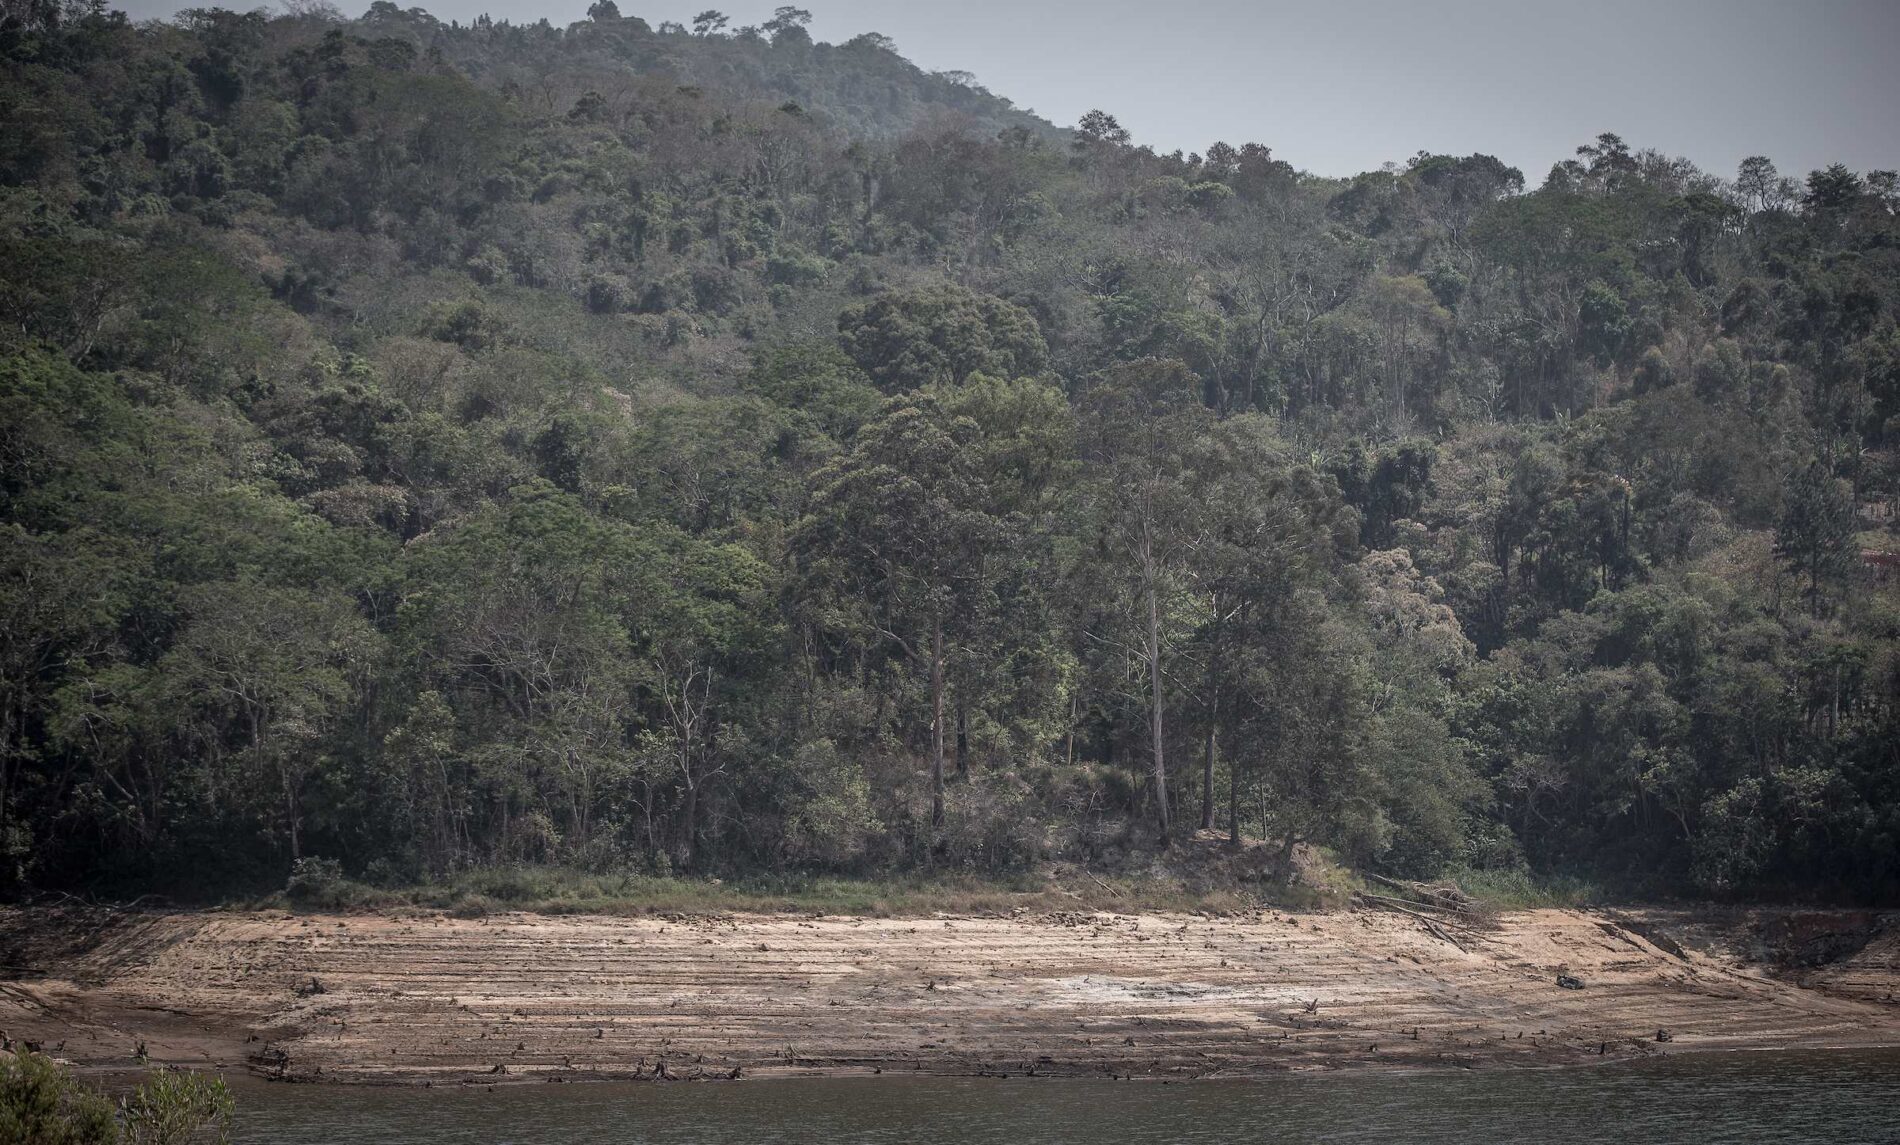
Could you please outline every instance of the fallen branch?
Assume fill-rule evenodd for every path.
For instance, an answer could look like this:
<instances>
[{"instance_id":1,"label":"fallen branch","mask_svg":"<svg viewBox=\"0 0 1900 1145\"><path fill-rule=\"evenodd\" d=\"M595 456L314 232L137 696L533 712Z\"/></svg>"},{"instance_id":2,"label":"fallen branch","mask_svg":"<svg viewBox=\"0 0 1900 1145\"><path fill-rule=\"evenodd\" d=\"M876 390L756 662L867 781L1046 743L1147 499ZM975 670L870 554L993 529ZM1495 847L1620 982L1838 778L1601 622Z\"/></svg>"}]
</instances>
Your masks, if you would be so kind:
<instances>
[{"instance_id":1,"label":"fallen branch","mask_svg":"<svg viewBox=\"0 0 1900 1145\"><path fill-rule=\"evenodd\" d=\"M1469 952L1464 944L1454 938L1437 923L1430 919L1419 916L1428 931L1434 936L1463 951Z\"/></svg>"},{"instance_id":2,"label":"fallen branch","mask_svg":"<svg viewBox=\"0 0 1900 1145\"><path fill-rule=\"evenodd\" d=\"M1085 869L1081 872L1105 890L1118 899L1124 896L1120 892Z\"/></svg>"},{"instance_id":3,"label":"fallen branch","mask_svg":"<svg viewBox=\"0 0 1900 1145\"><path fill-rule=\"evenodd\" d=\"M1427 884L1397 880L1370 872L1365 872L1365 877L1419 899L1430 900L1419 905L1468 917L1476 916L1479 912L1476 903L1455 886L1438 887Z\"/></svg>"},{"instance_id":4,"label":"fallen branch","mask_svg":"<svg viewBox=\"0 0 1900 1145\"><path fill-rule=\"evenodd\" d=\"M1358 897L1376 902L1396 904L1415 909L1426 910L1442 909L1428 903L1422 902L1412 899L1403 899L1363 892L1358 892Z\"/></svg>"},{"instance_id":5,"label":"fallen branch","mask_svg":"<svg viewBox=\"0 0 1900 1145\"><path fill-rule=\"evenodd\" d=\"M1369 895L1361 893L1358 897L1381 909L1389 910L1410 916L1422 922L1433 935L1462 950L1469 951L1466 946L1446 932L1443 928L1448 927L1469 934L1476 934L1470 928L1446 921L1437 919L1412 909L1384 896Z\"/></svg>"},{"instance_id":6,"label":"fallen branch","mask_svg":"<svg viewBox=\"0 0 1900 1145\"><path fill-rule=\"evenodd\" d=\"M1357 898L1385 908L1412 915L1462 930L1475 932L1469 925L1439 919L1433 919L1419 911L1441 909L1428 904L1371 894L1364 892L1357 892Z\"/></svg>"}]
</instances>

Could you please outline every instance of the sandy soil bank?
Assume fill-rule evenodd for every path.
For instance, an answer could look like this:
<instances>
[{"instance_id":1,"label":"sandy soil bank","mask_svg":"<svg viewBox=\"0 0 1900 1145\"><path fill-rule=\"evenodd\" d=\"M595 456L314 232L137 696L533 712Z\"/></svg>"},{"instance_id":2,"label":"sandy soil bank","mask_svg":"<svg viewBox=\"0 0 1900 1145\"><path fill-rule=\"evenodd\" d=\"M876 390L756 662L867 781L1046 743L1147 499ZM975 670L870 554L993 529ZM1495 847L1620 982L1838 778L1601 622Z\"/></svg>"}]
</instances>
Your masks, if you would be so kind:
<instances>
[{"instance_id":1,"label":"sandy soil bank","mask_svg":"<svg viewBox=\"0 0 1900 1145\"><path fill-rule=\"evenodd\" d=\"M266 1076L341 1082L433 1082L876 1073L1219 1077L1333 1067L1555 1065L1688 1049L1900 1045L1893 943L1873 943L1830 989L1825 972L1775 976L1708 939L1714 928L1686 913L1543 910L1503 915L1491 929L1434 935L1414 918L1374 911L1230 918L1092 914L1013 918L872 919L778 916L683 920L507 915L475 920L249 913L116 915L106 923L22 909L0 913L0 935L15 962L0 985L0 1029L85 1067L128 1067L141 1043L153 1063L248 1069ZM1581 980L1581 990L1559 987L1559 973Z\"/></svg>"}]
</instances>

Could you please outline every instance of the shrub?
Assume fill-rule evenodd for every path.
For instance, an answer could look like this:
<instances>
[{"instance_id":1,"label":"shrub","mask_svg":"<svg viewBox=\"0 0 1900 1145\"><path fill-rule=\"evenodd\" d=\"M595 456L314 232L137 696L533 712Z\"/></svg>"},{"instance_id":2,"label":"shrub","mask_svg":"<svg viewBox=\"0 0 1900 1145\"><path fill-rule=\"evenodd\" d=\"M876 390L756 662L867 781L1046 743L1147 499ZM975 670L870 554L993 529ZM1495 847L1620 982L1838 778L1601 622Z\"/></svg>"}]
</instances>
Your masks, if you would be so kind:
<instances>
[{"instance_id":1,"label":"shrub","mask_svg":"<svg viewBox=\"0 0 1900 1145\"><path fill-rule=\"evenodd\" d=\"M838 750L830 739L823 739L801 746L794 755L792 772L799 777L801 790L788 799L784 844L785 857L793 864L836 868L847 865L863 856L867 839L880 825L871 806L869 788L862 769Z\"/></svg>"},{"instance_id":2,"label":"shrub","mask_svg":"<svg viewBox=\"0 0 1900 1145\"><path fill-rule=\"evenodd\" d=\"M198 1140L228 1141L232 1101L224 1081L186 1070L168 1070L155 1073L124 1102L120 1110L121 1140L130 1145L179 1145Z\"/></svg>"},{"instance_id":3,"label":"shrub","mask_svg":"<svg viewBox=\"0 0 1900 1145\"><path fill-rule=\"evenodd\" d=\"M0 1141L33 1142L43 1145L86 1145L119 1141L119 1132L111 1101L80 1084L47 1057L28 1052L17 1056L0 1057Z\"/></svg>"},{"instance_id":4,"label":"shrub","mask_svg":"<svg viewBox=\"0 0 1900 1145\"><path fill-rule=\"evenodd\" d=\"M1045 830L1030 792L1021 780L1005 773L975 777L967 784L947 791L945 823L936 843L941 859L951 865L994 873L1027 870L1046 850Z\"/></svg>"},{"instance_id":5,"label":"shrub","mask_svg":"<svg viewBox=\"0 0 1900 1145\"><path fill-rule=\"evenodd\" d=\"M295 903L308 906L334 907L340 905L348 884L338 861L319 857L306 857L295 860L285 890L286 896Z\"/></svg>"},{"instance_id":6,"label":"shrub","mask_svg":"<svg viewBox=\"0 0 1900 1145\"><path fill-rule=\"evenodd\" d=\"M18 1055L0 1054L0 1141L55 1145L179 1145L194 1141L229 1141L232 1101L222 1080L187 1071L161 1071L152 1075L118 1106L45 1056L27 1051Z\"/></svg>"},{"instance_id":7,"label":"shrub","mask_svg":"<svg viewBox=\"0 0 1900 1145\"><path fill-rule=\"evenodd\" d=\"M452 917L463 919L483 918L505 910L502 904L485 895L465 892L458 894L446 912Z\"/></svg>"},{"instance_id":8,"label":"shrub","mask_svg":"<svg viewBox=\"0 0 1900 1145\"><path fill-rule=\"evenodd\" d=\"M285 897L295 905L309 909L326 909L335 910L376 906L388 903L390 896L372 887L345 877L340 864L334 860L316 857L307 857L295 861L285 889Z\"/></svg>"}]
</instances>

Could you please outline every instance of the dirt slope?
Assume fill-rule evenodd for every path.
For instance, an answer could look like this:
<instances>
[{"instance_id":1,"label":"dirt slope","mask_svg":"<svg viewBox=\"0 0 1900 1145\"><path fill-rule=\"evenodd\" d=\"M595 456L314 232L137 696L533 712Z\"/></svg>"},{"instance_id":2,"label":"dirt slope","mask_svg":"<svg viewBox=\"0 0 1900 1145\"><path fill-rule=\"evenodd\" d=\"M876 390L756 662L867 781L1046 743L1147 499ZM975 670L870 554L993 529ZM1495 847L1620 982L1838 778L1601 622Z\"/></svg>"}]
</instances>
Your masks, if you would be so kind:
<instances>
[{"instance_id":1,"label":"dirt slope","mask_svg":"<svg viewBox=\"0 0 1900 1145\"><path fill-rule=\"evenodd\" d=\"M153 1062L236 1067L297 1079L434 1082L899 1071L1193 1077L1356 1065L1545 1065L1686 1049L1900 1044L1900 1007L1783 982L1718 951L1673 947L1670 916L1546 910L1504 915L1493 929L1438 937L1403 915L1359 911L1233 918L1109 915L891 920L768 916L683 920L508 915L484 919L288 916L281 913L140 915L82 927L42 912L0 912L0 934L11 938L14 979L0 983L0 1028L85 1066L128 1066L141 1042ZM1583 989L1559 988L1560 972L1582 980Z\"/></svg>"}]
</instances>

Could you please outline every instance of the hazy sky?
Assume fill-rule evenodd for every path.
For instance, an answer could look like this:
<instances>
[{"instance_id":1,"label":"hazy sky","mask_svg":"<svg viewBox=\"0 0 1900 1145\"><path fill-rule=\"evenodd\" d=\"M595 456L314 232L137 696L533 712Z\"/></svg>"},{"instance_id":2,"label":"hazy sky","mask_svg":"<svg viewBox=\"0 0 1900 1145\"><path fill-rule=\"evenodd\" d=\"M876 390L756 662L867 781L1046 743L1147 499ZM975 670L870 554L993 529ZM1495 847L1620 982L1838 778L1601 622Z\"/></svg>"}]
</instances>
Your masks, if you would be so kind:
<instances>
[{"instance_id":1,"label":"hazy sky","mask_svg":"<svg viewBox=\"0 0 1900 1145\"><path fill-rule=\"evenodd\" d=\"M1200 150L1214 140L1263 142L1296 167L1324 174L1353 173L1424 150L1448 153L1488 152L1521 169L1534 187L1553 163L1602 131L1615 131L1636 148L1653 147L1729 176L1743 156L1766 153L1791 175L1837 161L1861 170L1900 167L1900 0L1313 0L1300 4L1238 0L797 0L814 13L814 38L838 43L865 30L883 32L920 67L972 71L986 87L1065 126L1098 105L1157 150ZM446 21L482 14L563 24L582 17L590 0L436 0L421 5ZM682 22L719 0L618 0L624 14ZM730 0L721 7L737 25L764 21L779 0ZM214 0L129 0L124 8L137 19ZM368 8L368 0L341 0L346 13Z\"/></svg>"}]
</instances>

